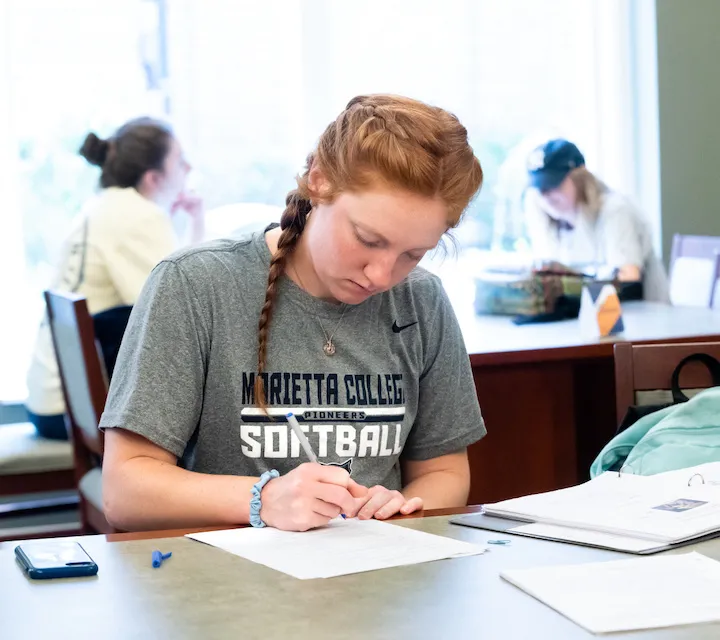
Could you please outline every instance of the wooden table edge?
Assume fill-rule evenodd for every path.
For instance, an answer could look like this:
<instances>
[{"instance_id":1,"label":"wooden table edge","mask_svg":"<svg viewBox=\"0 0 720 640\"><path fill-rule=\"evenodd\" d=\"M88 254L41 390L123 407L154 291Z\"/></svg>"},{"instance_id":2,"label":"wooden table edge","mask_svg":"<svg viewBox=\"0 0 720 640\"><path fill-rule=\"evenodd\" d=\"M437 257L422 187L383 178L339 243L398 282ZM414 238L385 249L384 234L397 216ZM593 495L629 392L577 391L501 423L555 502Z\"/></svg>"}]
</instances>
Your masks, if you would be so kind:
<instances>
[{"instance_id":1,"label":"wooden table edge","mask_svg":"<svg viewBox=\"0 0 720 640\"><path fill-rule=\"evenodd\" d=\"M708 334L668 338L657 338L634 340L629 340L621 335L606 338L594 343L575 345L541 347L511 351L485 352L469 352L471 367L487 366L510 365L532 363L542 363L561 360L582 360L608 358L613 355L614 345L620 342L631 342L635 345L704 342L713 342L720 341L720 334Z\"/></svg>"},{"instance_id":2,"label":"wooden table edge","mask_svg":"<svg viewBox=\"0 0 720 640\"><path fill-rule=\"evenodd\" d=\"M181 537L189 533L192 533L240 528L246 525L241 525L234 527L225 525L225 526L202 527L134 532L123 533L105 534L106 542L120 542L138 540L165 538ZM399 516L392 519L395 520L454 515L479 512L482 508L479 504L465 507L426 510L407 516Z\"/></svg>"}]
</instances>

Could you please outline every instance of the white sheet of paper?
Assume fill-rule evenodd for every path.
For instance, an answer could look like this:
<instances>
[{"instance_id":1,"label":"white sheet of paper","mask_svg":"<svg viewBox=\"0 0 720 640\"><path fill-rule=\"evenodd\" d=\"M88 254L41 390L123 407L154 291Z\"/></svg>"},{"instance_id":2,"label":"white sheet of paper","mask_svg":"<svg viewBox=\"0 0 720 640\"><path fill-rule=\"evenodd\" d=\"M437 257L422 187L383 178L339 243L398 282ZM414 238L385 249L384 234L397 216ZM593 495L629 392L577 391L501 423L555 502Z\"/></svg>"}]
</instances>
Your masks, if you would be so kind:
<instances>
[{"instance_id":1,"label":"white sheet of paper","mask_svg":"<svg viewBox=\"0 0 720 640\"><path fill-rule=\"evenodd\" d=\"M189 538L208 544L300 579L324 578L457 557L476 555L485 552L484 547L375 520L339 519L330 522L327 527L305 532L288 532L270 528L250 528L187 534Z\"/></svg>"},{"instance_id":2,"label":"white sheet of paper","mask_svg":"<svg viewBox=\"0 0 720 640\"><path fill-rule=\"evenodd\" d=\"M503 578L593 633L606 633L667 627L681 625L720 621L720 563L696 552L686 554L661 556L566 566L551 566L501 572Z\"/></svg>"},{"instance_id":3,"label":"white sheet of paper","mask_svg":"<svg viewBox=\"0 0 720 640\"><path fill-rule=\"evenodd\" d=\"M654 481L660 483L665 483L669 486L677 485L681 483L687 483L692 478L692 484L697 485L697 484L720 485L720 462L711 462L701 464L696 466L669 471L661 473L651 476Z\"/></svg>"},{"instance_id":4,"label":"white sheet of paper","mask_svg":"<svg viewBox=\"0 0 720 640\"><path fill-rule=\"evenodd\" d=\"M542 538L553 538L566 541L605 547L615 549L620 551L639 552L650 550L663 545L659 543L638 538L629 537L583 529L538 523L534 523L513 528L507 531L538 536Z\"/></svg>"}]
</instances>

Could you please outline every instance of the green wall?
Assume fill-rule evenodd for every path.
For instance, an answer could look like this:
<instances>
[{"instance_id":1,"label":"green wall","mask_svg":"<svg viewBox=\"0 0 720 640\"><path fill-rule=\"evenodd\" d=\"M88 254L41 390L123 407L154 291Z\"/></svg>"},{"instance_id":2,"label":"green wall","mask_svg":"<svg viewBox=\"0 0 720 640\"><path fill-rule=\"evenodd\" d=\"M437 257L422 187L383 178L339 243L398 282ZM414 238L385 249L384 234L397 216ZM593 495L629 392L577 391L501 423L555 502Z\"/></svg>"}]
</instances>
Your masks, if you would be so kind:
<instances>
[{"instance_id":1,"label":"green wall","mask_svg":"<svg viewBox=\"0 0 720 640\"><path fill-rule=\"evenodd\" d=\"M658 105L660 161L660 189L664 256L668 259L673 233L720 235L720 0L656 0L658 75Z\"/></svg>"}]
</instances>

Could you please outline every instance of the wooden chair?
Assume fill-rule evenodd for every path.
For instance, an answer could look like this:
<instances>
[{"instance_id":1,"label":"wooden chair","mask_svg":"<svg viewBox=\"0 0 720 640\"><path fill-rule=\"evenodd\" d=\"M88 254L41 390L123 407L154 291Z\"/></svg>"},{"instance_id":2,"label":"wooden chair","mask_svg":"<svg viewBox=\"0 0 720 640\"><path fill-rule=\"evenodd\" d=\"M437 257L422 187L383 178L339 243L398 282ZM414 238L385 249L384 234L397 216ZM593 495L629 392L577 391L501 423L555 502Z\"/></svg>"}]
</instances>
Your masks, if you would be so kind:
<instances>
[{"instance_id":1,"label":"wooden chair","mask_svg":"<svg viewBox=\"0 0 720 640\"><path fill-rule=\"evenodd\" d=\"M41 492L64 491L75 489L71 446L66 442L39 437L33 424L26 422L0 425L0 496L19 496L18 505L22 504L25 509L33 502L32 494ZM14 510L6 506L0 510L4 513ZM71 499L66 501L67 506L76 502Z\"/></svg>"},{"instance_id":2,"label":"wooden chair","mask_svg":"<svg viewBox=\"0 0 720 640\"><path fill-rule=\"evenodd\" d=\"M0 541L22 538L36 538L54 536L76 535L81 532L77 518L79 498L75 483L72 446L70 442L47 439L38 435L34 425L27 421L0 425ZM59 518L52 514L61 514Z\"/></svg>"},{"instance_id":3,"label":"wooden chair","mask_svg":"<svg viewBox=\"0 0 720 640\"><path fill-rule=\"evenodd\" d=\"M716 302L716 285L720 276L720 237L710 236L700 236L676 234L673 238L670 265L670 296L673 303L678 306L706 306L714 309Z\"/></svg>"},{"instance_id":4,"label":"wooden chair","mask_svg":"<svg viewBox=\"0 0 720 640\"><path fill-rule=\"evenodd\" d=\"M84 297L74 294L46 291L45 295L48 316L66 403L66 418L72 439L76 478L80 499L80 511L85 533L112 533L116 531L105 519L102 506L102 478L101 473L103 446L103 435L98 426L106 400L108 388L107 376L99 354L99 348L95 339L93 323Z\"/></svg>"},{"instance_id":5,"label":"wooden chair","mask_svg":"<svg viewBox=\"0 0 720 640\"><path fill-rule=\"evenodd\" d=\"M720 342L673 343L638 345L627 342L614 344L614 352L617 422L620 423L631 405L661 404L672 400L670 394L672 373L682 359L692 354L703 353L720 360ZM680 376L680 385L687 395L712 386L713 382L710 373L705 366L697 362L690 362L683 369Z\"/></svg>"}]
</instances>

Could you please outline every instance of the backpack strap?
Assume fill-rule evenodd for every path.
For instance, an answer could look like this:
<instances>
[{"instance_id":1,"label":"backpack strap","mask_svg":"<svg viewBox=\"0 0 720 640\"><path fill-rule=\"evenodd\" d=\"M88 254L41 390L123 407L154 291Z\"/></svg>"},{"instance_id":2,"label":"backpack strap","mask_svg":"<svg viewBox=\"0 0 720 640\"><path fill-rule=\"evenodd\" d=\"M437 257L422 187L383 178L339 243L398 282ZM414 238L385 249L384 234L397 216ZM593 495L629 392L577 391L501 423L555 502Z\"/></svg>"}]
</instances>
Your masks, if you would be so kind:
<instances>
[{"instance_id":1,"label":"backpack strap","mask_svg":"<svg viewBox=\"0 0 720 640\"><path fill-rule=\"evenodd\" d=\"M77 280L75 284L71 289L71 293L76 293L84 282L85 276L85 269L87 249L89 218L86 216L83 226L83 233L81 249L81 260Z\"/></svg>"}]
</instances>

